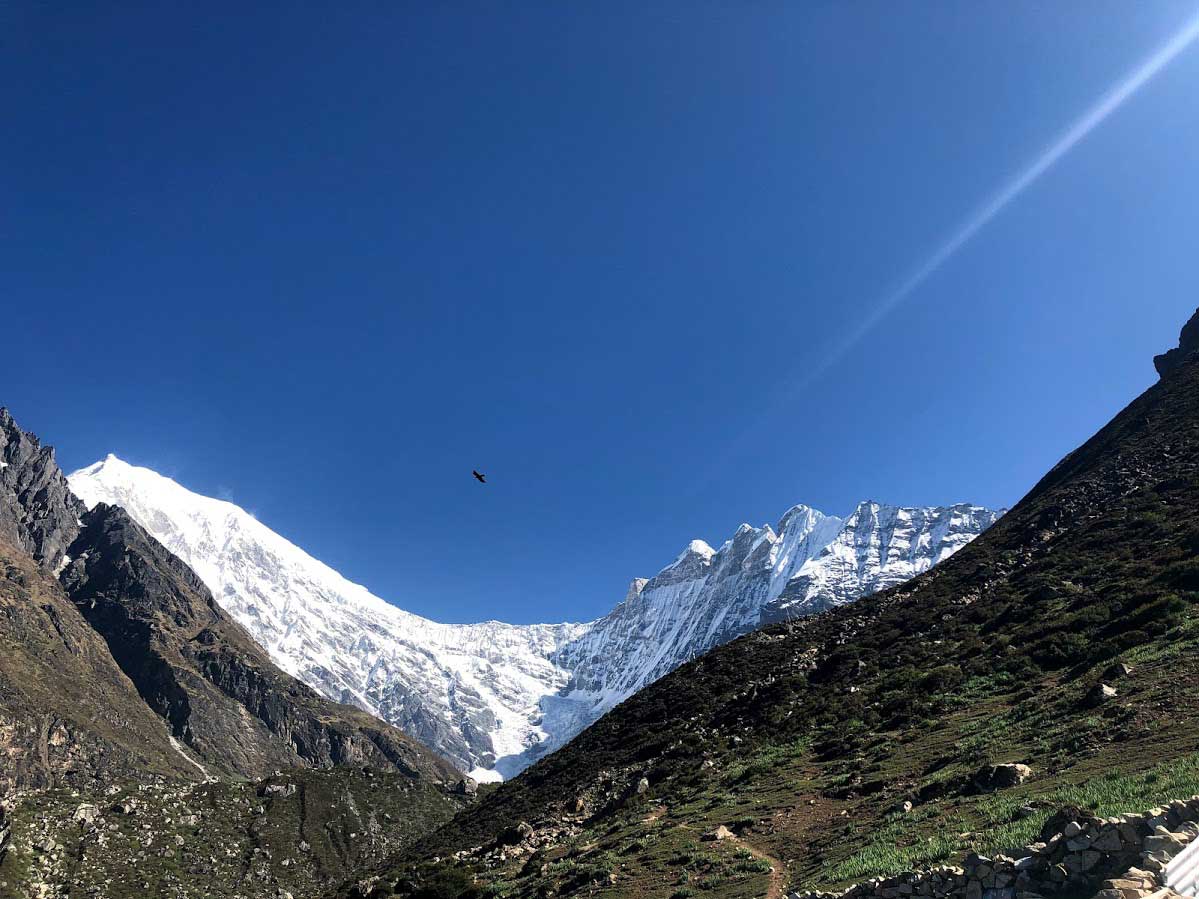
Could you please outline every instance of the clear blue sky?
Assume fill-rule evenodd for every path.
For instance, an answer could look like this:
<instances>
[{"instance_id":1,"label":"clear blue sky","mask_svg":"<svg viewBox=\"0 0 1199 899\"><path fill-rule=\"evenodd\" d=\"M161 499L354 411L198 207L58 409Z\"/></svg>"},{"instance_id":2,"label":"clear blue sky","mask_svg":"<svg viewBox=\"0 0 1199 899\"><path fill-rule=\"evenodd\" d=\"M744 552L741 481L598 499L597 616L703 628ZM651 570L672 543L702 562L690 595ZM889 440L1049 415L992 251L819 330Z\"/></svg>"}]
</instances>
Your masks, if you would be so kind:
<instances>
[{"instance_id":1,"label":"clear blue sky","mask_svg":"<svg viewBox=\"0 0 1199 899\"><path fill-rule=\"evenodd\" d=\"M0 12L0 87L6 123L0 146L0 402L57 448L68 470L114 452L203 492L233 499L310 552L405 608L445 620L591 618L620 600L631 576L652 574L694 536L720 542L741 522L771 522L796 501L844 515L861 498L909 504L1015 502L1042 473L1154 380L1151 362L1199 302L1199 46L1192 46L1099 125L842 355L827 361L897 284L930 257L973 212L1199 11L1196 2L598 2L440 2L432 3L243 4L7 3Z\"/></svg>"}]
</instances>

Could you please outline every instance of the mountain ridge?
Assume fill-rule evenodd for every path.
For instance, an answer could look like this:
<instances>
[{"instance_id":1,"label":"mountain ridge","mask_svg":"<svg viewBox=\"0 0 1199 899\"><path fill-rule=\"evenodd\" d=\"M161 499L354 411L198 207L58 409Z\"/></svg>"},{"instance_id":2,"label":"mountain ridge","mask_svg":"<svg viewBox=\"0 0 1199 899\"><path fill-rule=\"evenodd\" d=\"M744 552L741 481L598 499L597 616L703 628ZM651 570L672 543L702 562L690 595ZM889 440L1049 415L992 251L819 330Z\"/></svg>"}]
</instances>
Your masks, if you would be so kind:
<instances>
[{"instance_id":1,"label":"mountain ridge","mask_svg":"<svg viewBox=\"0 0 1199 899\"><path fill-rule=\"evenodd\" d=\"M766 610L796 573L834 543L846 520L801 505L791 506L774 527L742 525L718 550L697 539L651 579L634 579L624 601L595 622L540 625L444 624L411 614L369 592L283 538L233 503L199 495L148 469L131 466L113 455L70 475L71 488L90 505L101 501L118 505L196 570L217 598L284 670L336 701L352 703L405 730L481 781L511 776L565 742L620 701L693 656L762 624ZM895 516L934 522L970 510L951 550L944 536L917 528L909 536L918 556L903 562L876 552L872 562L821 578L809 591L827 605L856 599L871 563L886 582L913 574L952 551L993 522L999 513L964 504L943 509L894 509ZM771 620L807 612L802 605L771 610ZM841 585L838 593L821 592L831 576Z\"/></svg>"}]
</instances>

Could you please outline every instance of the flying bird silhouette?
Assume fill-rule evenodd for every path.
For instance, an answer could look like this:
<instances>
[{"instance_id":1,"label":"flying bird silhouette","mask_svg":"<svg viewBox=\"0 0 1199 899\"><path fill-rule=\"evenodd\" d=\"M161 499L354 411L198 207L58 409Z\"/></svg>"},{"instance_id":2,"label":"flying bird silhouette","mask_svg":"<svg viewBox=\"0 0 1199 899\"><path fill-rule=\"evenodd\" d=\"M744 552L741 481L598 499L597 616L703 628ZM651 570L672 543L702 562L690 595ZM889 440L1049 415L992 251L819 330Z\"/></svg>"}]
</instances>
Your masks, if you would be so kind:
<instances>
[{"instance_id":1,"label":"flying bird silhouette","mask_svg":"<svg viewBox=\"0 0 1199 899\"><path fill-rule=\"evenodd\" d=\"M476 470L472 470L473 476L481 483L486 483L485 476Z\"/></svg>"}]
</instances>

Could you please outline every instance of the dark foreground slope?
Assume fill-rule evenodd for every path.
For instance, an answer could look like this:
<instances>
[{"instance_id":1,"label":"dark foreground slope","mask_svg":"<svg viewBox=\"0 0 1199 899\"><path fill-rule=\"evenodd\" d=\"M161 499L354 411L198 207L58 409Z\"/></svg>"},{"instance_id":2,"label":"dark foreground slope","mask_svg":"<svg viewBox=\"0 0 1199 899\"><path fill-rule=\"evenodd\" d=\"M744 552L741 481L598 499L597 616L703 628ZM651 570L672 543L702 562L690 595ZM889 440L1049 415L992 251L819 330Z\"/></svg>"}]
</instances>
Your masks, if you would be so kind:
<instances>
[{"instance_id":1,"label":"dark foreground slope","mask_svg":"<svg viewBox=\"0 0 1199 899\"><path fill-rule=\"evenodd\" d=\"M223 612L193 572L117 508L102 506L88 512L70 492L51 451L0 410L0 897L77 895L130 896L310 896L345 878L350 871L391 855L449 819L463 802L451 790L462 778L450 765L399 731L352 707L329 702L273 665L263 650Z\"/></svg>"},{"instance_id":2,"label":"dark foreground slope","mask_svg":"<svg viewBox=\"0 0 1199 899\"><path fill-rule=\"evenodd\" d=\"M1162 380L1054 469L994 527L940 567L907 585L832 612L752 634L685 666L629 700L563 749L489 795L368 886L436 894L550 895L753 896L806 885L829 885L1024 841L1037 832L1048 809L1072 800L1109 813L1199 789L1199 706L1191 692L1199 667L1199 365L1189 344L1171 358ZM733 836L708 842L701 837L722 824Z\"/></svg>"}]
</instances>

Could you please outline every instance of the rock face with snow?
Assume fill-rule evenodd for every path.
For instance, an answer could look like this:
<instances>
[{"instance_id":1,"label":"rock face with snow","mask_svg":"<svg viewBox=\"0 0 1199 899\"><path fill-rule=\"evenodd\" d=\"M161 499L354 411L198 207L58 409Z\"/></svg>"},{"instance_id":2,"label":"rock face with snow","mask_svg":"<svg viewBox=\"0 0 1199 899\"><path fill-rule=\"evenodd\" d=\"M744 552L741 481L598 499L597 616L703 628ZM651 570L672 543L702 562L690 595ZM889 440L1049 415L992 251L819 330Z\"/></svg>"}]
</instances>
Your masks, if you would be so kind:
<instances>
[{"instance_id":1,"label":"rock face with snow","mask_svg":"<svg viewBox=\"0 0 1199 899\"><path fill-rule=\"evenodd\" d=\"M358 706L401 728L480 780L511 776L566 741L621 701L694 656L776 619L812 613L906 580L950 555L992 523L1000 514L975 506L907 509L864 503L846 520L802 506L793 507L774 527L744 525L717 550L697 539L654 578L634 580L625 599L603 618L586 624L510 625L498 622L450 626L407 613L341 576L230 503L194 494L168 478L110 457L70 476L70 487L89 507L101 502L117 505L193 569L223 606L269 653L276 664L330 698Z\"/></svg>"},{"instance_id":2,"label":"rock face with snow","mask_svg":"<svg viewBox=\"0 0 1199 899\"><path fill-rule=\"evenodd\" d=\"M358 705L440 752L462 770L489 769L499 756L518 754L547 735L540 732L539 698L564 686L569 675L549 660L554 653L586 629L579 624L516 626L495 622L466 625L443 625L406 612L382 600L299 549L234 504L194 494L169 479L112 457L71 475L71 488L89 506L104 502L121 507L199 575L223 607L265 648L280 667L334 700Z\"/></svg>"},{"instance_id":3,"label":"rock face with snow","mask_svg":"<svg viewBox=\"0 0 1199 899\"><path fill-rule=\"evenodd\" d=\"M969 504L929 508L901 508L863 501L844 523L834 539L813 556L787 583L779 595L763 611L763 623L812 614L900 584L947 558L976 537L999 517L999 513Z\"/></svg>"}]
</instances>

